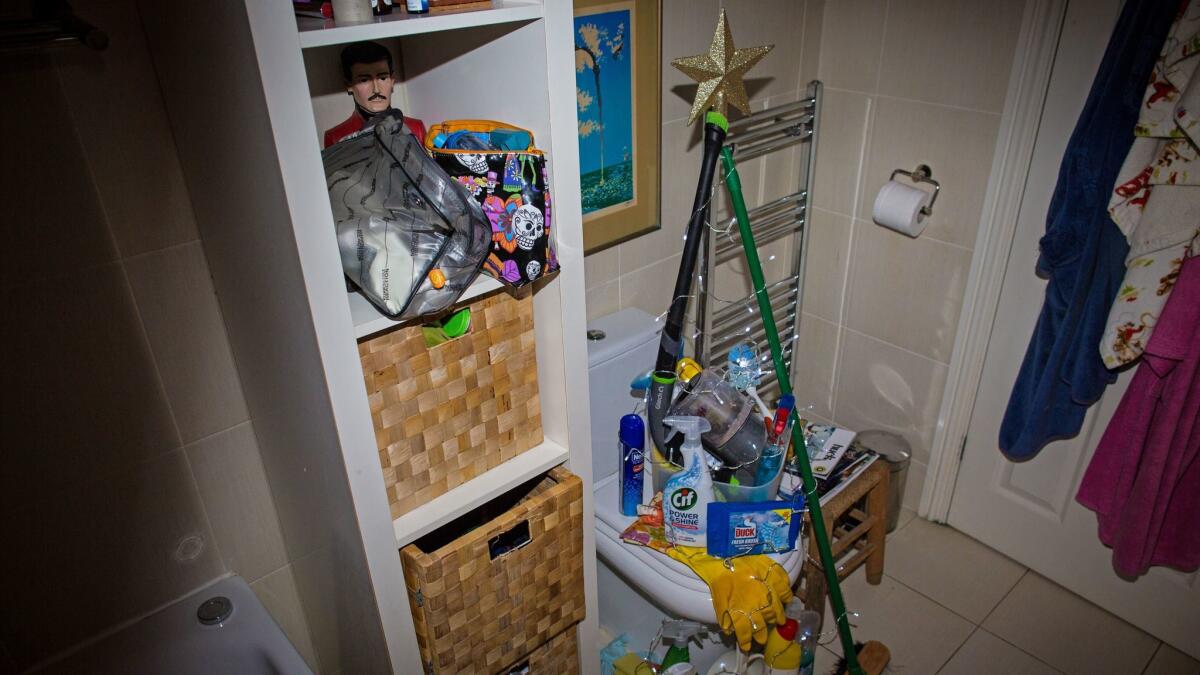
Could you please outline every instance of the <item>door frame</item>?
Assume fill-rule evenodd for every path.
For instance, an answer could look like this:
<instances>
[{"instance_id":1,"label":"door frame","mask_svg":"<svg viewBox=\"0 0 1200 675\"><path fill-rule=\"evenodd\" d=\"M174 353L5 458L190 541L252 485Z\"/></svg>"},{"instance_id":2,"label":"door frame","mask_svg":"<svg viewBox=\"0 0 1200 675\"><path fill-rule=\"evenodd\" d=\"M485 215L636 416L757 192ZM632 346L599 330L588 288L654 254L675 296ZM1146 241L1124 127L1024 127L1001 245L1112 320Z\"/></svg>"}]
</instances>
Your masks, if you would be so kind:
<instances>
[{"instance_id":1,"label":"door frame","mask_svg":"<svg viewBox=\"0 0 1200 675\"><path fill-rule=\"evenodd\" d=\"M1067 7L1067 0L1029 0L1024 8L994 154L953 349L918 512L921 517L946 524L991 334L1032 157Z\"/></svg>"}]
</instances>

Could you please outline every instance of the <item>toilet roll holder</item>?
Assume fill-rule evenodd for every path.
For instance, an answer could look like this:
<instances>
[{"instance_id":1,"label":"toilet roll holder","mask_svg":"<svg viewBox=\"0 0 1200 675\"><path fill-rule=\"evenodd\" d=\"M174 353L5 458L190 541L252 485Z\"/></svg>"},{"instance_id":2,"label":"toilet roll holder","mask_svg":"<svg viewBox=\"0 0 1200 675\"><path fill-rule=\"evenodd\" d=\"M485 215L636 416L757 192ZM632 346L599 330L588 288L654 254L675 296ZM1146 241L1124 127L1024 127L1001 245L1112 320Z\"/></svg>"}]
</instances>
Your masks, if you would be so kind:
<instances>
[{"instance_id":1,"label":"toilet roll holder","mask_svg":"<svg viewBox=\"0 0 1200 675\"><path fill-rule=\"evenodd\" d=\"M921 208L921 214L927 218L931 214L933 205L940 190L940 183L932 178L932 170L928 165L920 164L912 171L897 169L893 171L889 180L894 180L897 175L905 175L912 183L923 183L932 185L934 189L931 197L929 203Z\"/></svg>"}]
</instances>

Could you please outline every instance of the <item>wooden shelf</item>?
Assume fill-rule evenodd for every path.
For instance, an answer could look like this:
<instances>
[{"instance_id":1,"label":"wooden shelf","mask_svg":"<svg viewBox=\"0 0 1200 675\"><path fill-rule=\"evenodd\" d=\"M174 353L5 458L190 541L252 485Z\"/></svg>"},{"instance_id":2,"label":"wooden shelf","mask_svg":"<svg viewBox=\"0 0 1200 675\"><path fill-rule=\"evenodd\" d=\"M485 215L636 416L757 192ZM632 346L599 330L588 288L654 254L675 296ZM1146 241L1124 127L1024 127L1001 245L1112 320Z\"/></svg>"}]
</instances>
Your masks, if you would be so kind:
<instances>
[{"instance_id":1,"label":"wooden shelf","mask_svg":"<svg viewBox=\"0 0 1200 675\"><path fill-rule=\"evenodd\" d=\"M355 331L355 338L359 339L387 329L401 323L388 317L380 312L360 293L356 291L348 291L347 296ZM460 298L458 302L463 302L496 291L504 286L500 281L481 273L473 283Z\"/></svg>"},{"instance_id":2,"label":"wooden shelf","mask_svg":"<svg viewBox=\"0 0 1200 675\"><path fill-rule=\"evenodd\" d=\"M535 20L543 17L543 6L538 0L492 0L490 4L473 3L457 9L453 8L439 9L423 15L410 15L404 10L402 2L398 2L392 13L375 19L369 23L338 25L334 21L305 17L297 17L300 47L304 49L324 46L458 29L486 25Z\"/></svg>"},{"instance_id":3,"label":"wooden shelf","mask_svg":"<svg viewBox=\"0 0 1200 675\"><path fill-rule=\"evenodd\" d=\"M393 520L393 525L397 547L402 547L459 516L534 477L568 460L568 450L555 442L547 440L541 444L517 456L409 512Z\"/></svg>"}]
</instances>

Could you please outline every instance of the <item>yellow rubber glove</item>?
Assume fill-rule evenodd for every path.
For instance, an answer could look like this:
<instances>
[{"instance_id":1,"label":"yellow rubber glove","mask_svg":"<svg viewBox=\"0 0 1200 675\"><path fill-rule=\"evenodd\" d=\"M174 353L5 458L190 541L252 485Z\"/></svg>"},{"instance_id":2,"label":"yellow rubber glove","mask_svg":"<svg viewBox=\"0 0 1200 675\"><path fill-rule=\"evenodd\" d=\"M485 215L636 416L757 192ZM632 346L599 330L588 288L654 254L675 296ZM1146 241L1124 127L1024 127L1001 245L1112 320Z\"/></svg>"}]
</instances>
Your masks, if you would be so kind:
<instances>
[{"instance_id":1,"label":"yellow rubber glove","mask_svg":"<svg viewBox=\"0 0 1200 675\"><path fill-rule=\"evenodd\" d=\"M753 642L765 644L771 627L784 620L784 604L792 598L789 580L785 570L765 555L745 556L724 560L707 555L701 548L675 546L667 551L669 556L689 566L710 588L717 622L725 633L734 633L741 651L749 651Z\"/></svg>"}]
</instances>

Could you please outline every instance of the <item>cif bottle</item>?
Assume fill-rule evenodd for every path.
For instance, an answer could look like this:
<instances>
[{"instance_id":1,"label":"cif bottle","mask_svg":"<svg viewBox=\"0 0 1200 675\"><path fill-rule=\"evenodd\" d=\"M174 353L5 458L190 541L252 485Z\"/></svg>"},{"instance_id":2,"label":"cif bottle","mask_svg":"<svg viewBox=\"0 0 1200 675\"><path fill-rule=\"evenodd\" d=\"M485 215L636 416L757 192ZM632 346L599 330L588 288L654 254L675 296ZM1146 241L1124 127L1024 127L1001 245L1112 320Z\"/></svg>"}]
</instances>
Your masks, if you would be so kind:
<instances>
[{"instance_id":1,"label":"cif bottle","mask_svg":"<svg viewBox=\"0 0 1200 675\"><path fill-rule=\"evenodd\" d=\"M673 544L704 548L707 542L707 506L713 499L713 485L702 447L701 435L711 429L708 421L701 417L685 416L668 416L662 422L685 435L681 450L685 461L684 469L673 475L667 482L663 492L663 511L667 537Z\"/></svg>"}]
</instances>

